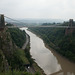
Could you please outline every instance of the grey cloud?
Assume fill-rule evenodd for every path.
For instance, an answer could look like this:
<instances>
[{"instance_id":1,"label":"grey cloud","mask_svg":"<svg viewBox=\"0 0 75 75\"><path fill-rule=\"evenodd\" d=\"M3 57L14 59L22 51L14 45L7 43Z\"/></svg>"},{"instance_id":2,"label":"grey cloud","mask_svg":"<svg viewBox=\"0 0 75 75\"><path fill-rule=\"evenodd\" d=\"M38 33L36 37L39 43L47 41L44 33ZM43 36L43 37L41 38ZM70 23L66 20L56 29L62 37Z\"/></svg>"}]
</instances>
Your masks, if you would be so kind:
<instances>
[{"instance_id":1,"label":"grey cloud","mask_svg":"<svg viewBox=\"0 0 75 75\"><path fill-rule=\"evenodd\" d=\"M0 13L3 13L8 16L14 18L54 18L58 19L56 18L61 19L66 19L73 18L74 20L75 14L74 16L75 10L74 11L75 7L75 3L74 5L75 1L73 0L0 0Z\"/></svg>"}]
</instances>

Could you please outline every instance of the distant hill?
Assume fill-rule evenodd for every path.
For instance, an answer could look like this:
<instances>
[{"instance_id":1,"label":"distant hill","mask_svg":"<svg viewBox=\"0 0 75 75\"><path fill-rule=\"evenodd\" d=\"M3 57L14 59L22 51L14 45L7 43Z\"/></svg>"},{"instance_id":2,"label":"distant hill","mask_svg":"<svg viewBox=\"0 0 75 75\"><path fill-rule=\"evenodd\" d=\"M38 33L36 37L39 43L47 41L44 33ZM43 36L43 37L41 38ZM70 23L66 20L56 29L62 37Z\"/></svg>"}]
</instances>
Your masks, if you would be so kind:
<instances>
[{"instance_id":1,"label":"distant hill","mask_svg":"<svg viewBox=\"0 0 75 75\"><path fill-rule=\"evenodd\" d=\"M17 22L18 21L14 21L6 19L6 22L11 23L17 25L27 26L26 25L28 26L29 25L33 26L31 25L42 25L44 23L62 23L64 21L60 19L15 19L19 21Z\"/></svg>"},{"instance_id":2,"label":"distant hill","mask_svg":"<svg viewBox=\"0 0 75 75\"><path fill-rule=\"evenodd\" d=\"M58 23L59 22L60 23L64 21L60 19L21 19L23 20L19 20L26 23L54 23L52 22Z\"/></svg>"}]
</instances>

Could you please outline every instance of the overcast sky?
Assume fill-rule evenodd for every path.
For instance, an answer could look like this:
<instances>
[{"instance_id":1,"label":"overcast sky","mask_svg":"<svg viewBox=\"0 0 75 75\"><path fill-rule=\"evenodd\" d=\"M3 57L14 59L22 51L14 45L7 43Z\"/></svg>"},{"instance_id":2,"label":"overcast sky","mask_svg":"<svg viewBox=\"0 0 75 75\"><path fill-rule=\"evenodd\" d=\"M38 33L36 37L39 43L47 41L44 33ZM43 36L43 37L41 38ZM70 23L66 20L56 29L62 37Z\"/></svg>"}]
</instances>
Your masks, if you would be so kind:
<instances>
[{"instance_id":1,"label":"overcast sky","mask_svg":"<svg viewBox=\"0 0 75 75\"><path fill-rule=\"evenodd\" d=\"M14 18L22 18L20 19L27 18L39 18L50 19L48 18L53 19L68 19L72 18L75 19L75 0L0 0L0 14L4 14L9 17Z\"/></svg>"}]
</instances>

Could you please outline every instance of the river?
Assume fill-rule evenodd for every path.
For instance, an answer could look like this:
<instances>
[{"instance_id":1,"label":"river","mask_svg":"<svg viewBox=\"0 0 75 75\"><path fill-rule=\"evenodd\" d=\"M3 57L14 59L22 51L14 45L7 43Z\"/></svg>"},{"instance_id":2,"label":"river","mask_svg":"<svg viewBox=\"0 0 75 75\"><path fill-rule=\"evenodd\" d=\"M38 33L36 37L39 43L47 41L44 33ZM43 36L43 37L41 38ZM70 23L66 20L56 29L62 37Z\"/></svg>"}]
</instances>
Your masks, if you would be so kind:
<instances>
[{"instance_id":1,"label":"river","mask_svg":"<svg viewBox=\"0 0 75 75\"><path fill-rule=\"evenodd\" d=\"M44 43L43 40L36 35L31 32L26 29L28 28L21 28L26 31L26 32L30 37L30 45L31 49L30 50L30 54L31 54L33 59L35 59L35 61L38 65L38 66L42 68L46 75L75 75L75 64L69 61L65 58L63 57L59 54L51 49L46 48Z\"/></svg>"}]
</instances>

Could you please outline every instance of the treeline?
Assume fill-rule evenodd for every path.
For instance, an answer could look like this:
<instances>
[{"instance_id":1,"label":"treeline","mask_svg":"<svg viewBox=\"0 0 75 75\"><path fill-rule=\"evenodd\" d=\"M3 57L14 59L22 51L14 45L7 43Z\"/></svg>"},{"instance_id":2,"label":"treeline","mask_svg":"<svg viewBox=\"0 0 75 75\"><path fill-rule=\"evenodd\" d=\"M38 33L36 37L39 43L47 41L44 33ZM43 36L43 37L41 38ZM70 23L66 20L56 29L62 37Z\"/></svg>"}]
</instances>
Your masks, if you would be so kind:
<instances>
[{"instance_id":1,"label":"treeline","mask_svg":"<svg viewBox=\"0 0 75 75\"><path fill-rule=\"evenodd\" d=\"M69 24L69 22L67 21L62 22L64 23L54 23L56 22L50 23L43 23L42 26L44 26L55 25L66 26L70 25ZM74 20L72 26L75 26L75 22Z\"/></svg>"},{"instance_id":2,"label":"treeline","mask_svg":"<svg viewBox=\"0 0 75 75\"><path fill-rule=\"evenodd\" d=\"M51 47L58 52L69 59L75 62L75 29L71 35L65 35L65 28L51 28L45 27L47 28L40 27L38 28L29 28L30 30L41 37L47 45Z\"/></svg>"},{"instance_id":3,"label":"treeline","mask_svg":"<svg viewBox=\"0 0 75 75\"><path fill-rule=\"evenodd\" d=\"M41 25L53 25L58 24L54 22L52 23L44 23Z\"/></svg>"}]
</instances>

